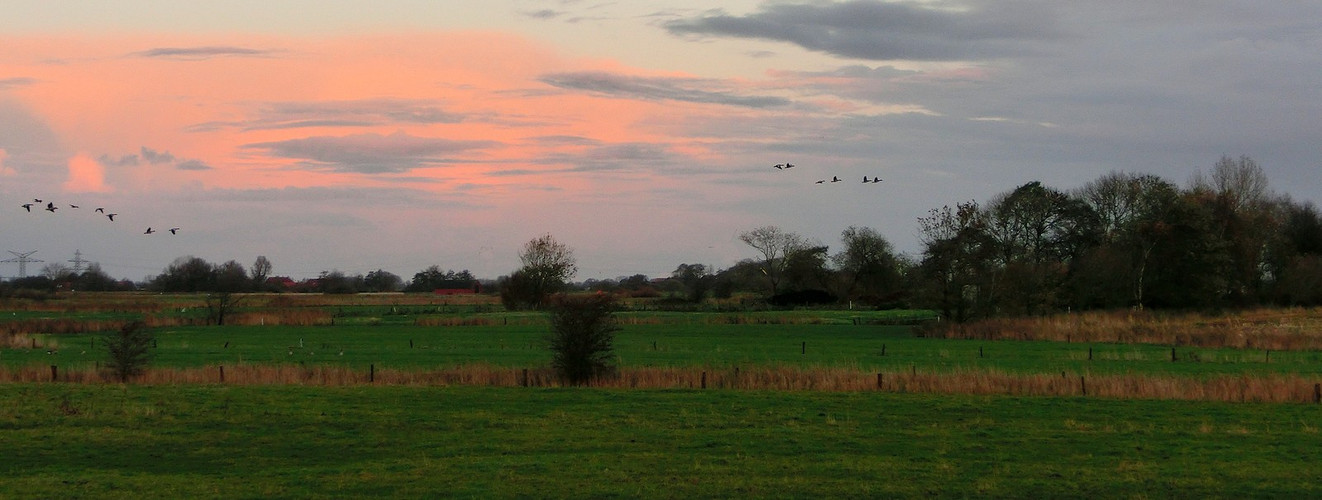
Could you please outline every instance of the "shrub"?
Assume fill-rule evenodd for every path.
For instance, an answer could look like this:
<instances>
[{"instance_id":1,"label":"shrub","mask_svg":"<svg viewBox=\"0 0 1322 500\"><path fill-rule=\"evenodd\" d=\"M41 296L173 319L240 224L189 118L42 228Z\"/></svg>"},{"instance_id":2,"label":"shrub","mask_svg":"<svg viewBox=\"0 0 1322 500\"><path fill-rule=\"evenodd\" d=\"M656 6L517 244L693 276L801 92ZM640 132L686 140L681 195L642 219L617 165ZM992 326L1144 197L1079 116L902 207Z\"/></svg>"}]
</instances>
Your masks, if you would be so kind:
<instances>
[{"instance_id":1,"label":"shrub","mask_svg":"<svg viewBox=\"0 0 1322 500\"><path fill-rule=\"evenodd\" d=\"M562 294L553 296L549 305L551 329L548 339L549 346L553 353L552 366L558 375L569 384L578 385L614 373L613 354L613 344L615 333L619 331L614 315L616 304L611 294L599 294L573 296Z\"/></svg>"}]
</instances>

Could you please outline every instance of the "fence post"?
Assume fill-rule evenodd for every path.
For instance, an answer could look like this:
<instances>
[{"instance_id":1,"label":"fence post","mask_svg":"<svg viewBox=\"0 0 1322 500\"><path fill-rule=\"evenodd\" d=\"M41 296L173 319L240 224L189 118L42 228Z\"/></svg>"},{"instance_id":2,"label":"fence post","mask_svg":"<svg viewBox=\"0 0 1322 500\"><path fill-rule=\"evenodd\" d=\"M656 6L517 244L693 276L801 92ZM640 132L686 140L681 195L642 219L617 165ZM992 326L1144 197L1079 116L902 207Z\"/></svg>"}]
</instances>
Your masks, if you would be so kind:
<instances>
[{"instance_id":1,"label":"fence post","mask_svg":"<svg viewBox=\"0 0 1322 500\"><path fill-rule=\"evenodd\" d=\"M883 344L881 351L881 356L883 356L883 358L886 354L886 344Z\"/></svg>"},{"instance_id":2,"label":"fence post","mask_svg":"<svg viewBox=\"0 0 1322 500\"><path fill-rule=\"evenodd\" d=\"M1176 347L1172 347L1171 350L1171 361L1173 362L1177 361Z\"/></svg>"},{"instance_id":3,"label":"fence post","mask_svg":"<svg viewBox=\"0 0 1322 500\"><path fill-rule=\"evenodd\" d=\"M522 387L529 387L529 374L527 368L522 368L522 379L521 383Z\"/></svg>"},{"instance_id":4,"label":"fence post","mask_svg":"<svg viewBox=\"0 0 1322 500\"><path fill-rule=\"evenodd\" d=\"M704 389L707 387L707 373L708 372L704 371L701 374L701 388Z\"/></svg>"},{"instance_id":5,"label":"fence post","mask_svg":"<svg viewBox=\"0 0 1322 500\"><path fill-rule=\"evenodd\" d=\"M374 377L375 371L374 364L370 364L369 367L369 383L374 383Z\"/></svg>"},{"instance_id":6,"label":"fence post","mask_svg":"<svg viewBox=\"0 0 1322 500\"><path fill-rule=\"evenodd\" d=\"M52 365L50 366L51 374L51 378L52 382L58 381L58 369L56 365Z\"/></svg>"},{"instance_id":7,"label":"fence post","mask_svg":"<svg viewBox=\"0 0 1322 500\"><path fill-rule=\"evenodd\" d=\"M219 379L220 383L224 383L225 379L224 373L224 369L223 365L219 365Z\"/></svg>"},{"instance_id":8,"label":"fence post","mask_svg":"<svg viewBox=\"0 0 1322 500\"><path fill-rule=\"evenodd\" d=\"M803 341L801 345L801 354L806 354L806 341Z\"/></svg>"},{"instance_id":9,"label":"fence post","mask_svg":"<svg viewBox=\"0 0 1322 500\"><path fill-rule=\"evenodd\" d=\"M1093 348L1091 347L1089 347L1088 354L1088 360L1091 361L1093 360Z\"/></svg>"},{"instance_id":10,"label":"fence post","mask_svg":"<svg viewBox=\"0 0 1322 500\"><path fill-rule=\"evenodd\" d=\"M877 388L880 391L883 387L883 374L879 372L876 376Z\"/></svg>"},{"instance_id":11,"label":"fence post","mask_svg":"<svg viewBox=\"0 0 1322 500\"><path fill-rule=\"evenodd\" d=\"M1314 403L1322 403L1322 384L1314 384Z\"/></svg>"},{"instance_id":12,"label":"fence post","mask_svg":"<svg viewBox=\"0 0 1322 500\"><path fill-rule=\"evenodd\" d=\"M979 348L979 357L982 358L984 357L984 353L983 348L981 345Z\"/></svg>"},{"instance_id":13,"label":"fence post","mask_svg":"<svg viewBox=\"0 0 1322 500\"><path fill-rule=\"evenodd\" d=\"M1086 381L1084 376L1080 376L1080 383L1081 391L1083 396L1087 396L1087 394Z\"/></svg>"}]
</instances>

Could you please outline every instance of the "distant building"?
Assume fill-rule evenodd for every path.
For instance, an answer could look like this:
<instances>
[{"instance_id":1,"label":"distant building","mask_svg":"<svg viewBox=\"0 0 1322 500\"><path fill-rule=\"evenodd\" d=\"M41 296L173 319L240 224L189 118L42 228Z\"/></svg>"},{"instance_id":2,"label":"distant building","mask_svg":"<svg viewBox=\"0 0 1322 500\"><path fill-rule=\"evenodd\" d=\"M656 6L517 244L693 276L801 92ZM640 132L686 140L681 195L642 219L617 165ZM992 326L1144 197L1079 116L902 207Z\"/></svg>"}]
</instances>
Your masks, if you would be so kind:
<instances>
[{"instance_id":1,"label":"distant building","mask_svg":"<svg viewBox=\"0 0 1322 500\"><path fill-rule=\"evenodd\" d=\"M434 289L434 293L440 295L481 294L481 284L476 280L444 280L436 282L437 288Z\"/></svg>"},{"instance_id":2,"label":"distant building","mask_svg":"<svg viewBox=\"0 0 1322 500\"><path fill-rule=\"evenodd\" d=\"M269 277L265 282L269 288L285 291L292 289L298 283L286 276L277 276L275 277Z\"/></svg>"}]
</instances>

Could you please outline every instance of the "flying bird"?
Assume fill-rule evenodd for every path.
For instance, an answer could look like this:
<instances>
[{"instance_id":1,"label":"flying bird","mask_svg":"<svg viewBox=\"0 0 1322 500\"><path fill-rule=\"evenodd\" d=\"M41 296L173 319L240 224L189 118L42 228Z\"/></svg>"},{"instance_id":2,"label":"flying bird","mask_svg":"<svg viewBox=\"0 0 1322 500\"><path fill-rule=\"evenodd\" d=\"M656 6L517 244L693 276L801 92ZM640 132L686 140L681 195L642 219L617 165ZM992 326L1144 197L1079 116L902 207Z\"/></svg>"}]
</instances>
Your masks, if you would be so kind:
<instances>
[{"instance_id":1,"label":"flying bird","mask_svg":"<svg viewBox=\"0 0 1322 500\"><path fill-rule=\"evenodd\" d=\"M786 163L784 167L785 169L794 168L795 165L791 163Z\"/></svg>"},{"instance_id":2,"label":"flying bird","mask_svg":"<svg viewBox=\"0 0 1322 500\"><path fill-rule=\"evenodd\" d=\"M30 213L31 211L32 203L28 203L21 205L24 208Z\"/></svg>"},{"instance_id":3,"label":"flying bird","mask_svg":"<svg viewBox=\"0 0 1322 500\"><path fill-rule=\"evenodd\" d=\"M777 164L772 166L776 169L781 169L785 168L784 165L785 164Z\"/></svg>"},{"instance_id":4,"label":"flying bird","mask_svg":"<svg viewBox=\"0 0 1322 500\"><path fill-rule=\"evenodd\" d=\"M113 213L108 213L110 214L106 214L106 215L111 222L113 222L115 216L119 214Z\"/></svg>"},{"instance_id":5,"label":"flying bird","mask_svg":"<svg viewBox=\"0 0 1322 500\"><path fill-rule=\"evenodd\" d=\"M34 198L34 202L36 203L40 203L44 201L43 200Z\"/></svg>"},{"instance_id":6,"label":"flying bird","mask_svg":"<svg viewBox=\"0 0 1322 500\"><path fill-rule=\"evenodd\" d=\"M54 206L53 202L49 202L45 210L49 211L53 213L56 211L59 208Z\"/></svg>"},{"instance_id":7,"label":"flying bird","mask_svg":"<svg viewBox=\"0 0 1322 500\"><path fill-rule=\"evenodd\" d=\"M144 233L142 234L151 234L155 232L151 227L148 227Z\"/></svg>"},{"instance_id":8,"label":"flying bird","mask_svg":"<svg viewBox=\"0 0 1322 500\"><path fill-rule=\"evenodd\" d=\"M174 227L169 229L169 231L173 236L173 234L177 234L177 231L181 229L178 227Z\"/></svg>"},{"instance_id":9,"label":"flying bird","mask_svg":"<svg viewBox=\"0 0 1322 500\"><path fill-rule=\"evenodd\" d=\"M103 207L98 207L93 211L101 213L105 213Z\"/></svg>"},{"instance_id":10,"label":"flying bird","mask_svg":"<svg viewBox=\"0 0 1322 500\"><path fill-rule=\"evenodd\" d=\"M825 180L819 180L814 183L816 184L822 184L826 182Z\"/></svg>"},{"instance_id":11,"label":"flying bird","mask_svg":"<svg viewBox=\"0 0 1322 500\"><path fill-rule=\"evenodd\" d=\"M833 183L837 182L841 182L841 178L840 180L837 176L833 176L832 180L830 181Z\"/></svg>"},{"instance_id":12,"label":"flying bird","mask_svg":"<svg viewBox=\"0 0 1322 500\"><path fill-rule=\"evenodd\" d=\"M76 209L81 208L77 205L69 204L70 208Z\"/></svg>"},{"instance_id":13,"label":"flying bird","mask_svg":"<svg viewBox=\"0 0 1322 500\"><path fill-rule=\"evenodd\" d=\"M862 183L869 183L871 182L866 175L863 178Z\"/></svg>"},{"instance_id":14,"label":"flying bird","mask_svg":"<svg viewBox=\"0 0 1322 500\"><path fill-rule=\"evenodd\" d=\"M870 182L874 183L878 183L884 181L879 177L874 177L874 179Z\"/></svg>"}]
</instances>

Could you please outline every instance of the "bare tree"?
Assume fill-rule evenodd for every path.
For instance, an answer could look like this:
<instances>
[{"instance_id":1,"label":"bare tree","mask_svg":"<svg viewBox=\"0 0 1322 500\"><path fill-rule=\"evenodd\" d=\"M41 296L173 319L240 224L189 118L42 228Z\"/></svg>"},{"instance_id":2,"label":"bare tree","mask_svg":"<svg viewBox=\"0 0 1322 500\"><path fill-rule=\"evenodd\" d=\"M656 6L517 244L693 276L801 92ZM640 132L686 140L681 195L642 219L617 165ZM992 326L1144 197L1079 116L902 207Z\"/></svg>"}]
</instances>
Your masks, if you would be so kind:
<instances>
[{"instance_id":1,"label":"bare tree","mask_svg":"<svg viewBox=\"0 0 1322 500\"><path fill-rule=\"evenodd\" d=\"M803 237L797 234L784 231L777 226L763 226L742 233L738 236L740 240L761 253L761 271L767 279L770 286L770 295L774 296L779 292L779 287L789 263L788 257L809 247L809 245Z\"/></svg>"},{"instance_id":2,"label":"bare tree","mask_svg":"<svg viewBox=\"0 0 1322 500\"><path fill-rule=\"evenodd\" d=\"M265 283L273 267L272 263L264 256L258 256L250 270L252 282L256 288L260 289L265 286Z\"/></svg>"}]
</instances>

